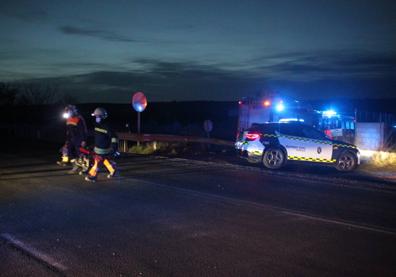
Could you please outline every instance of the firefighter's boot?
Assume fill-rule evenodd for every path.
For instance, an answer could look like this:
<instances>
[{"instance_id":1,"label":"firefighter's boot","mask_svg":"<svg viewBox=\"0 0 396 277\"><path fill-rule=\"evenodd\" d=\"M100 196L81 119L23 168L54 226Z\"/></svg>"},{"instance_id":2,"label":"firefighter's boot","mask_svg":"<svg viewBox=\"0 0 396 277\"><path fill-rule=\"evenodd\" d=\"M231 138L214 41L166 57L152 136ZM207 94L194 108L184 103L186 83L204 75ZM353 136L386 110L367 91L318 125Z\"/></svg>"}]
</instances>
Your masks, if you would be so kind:
<instances>
[{"instance_id":1,"label":"firefighter's boot","mask_svg":"<svg viewBox=\"0 0 396 277\"><path fill-rule=\"evenodd\" d=\"M113 173L109 173L107 176L107 178L112 179L110 178L119 177L120 176L118 172L118 170L114 171Z\"/></svg>"},{"instance_id":2,"label":"firefighter's boot","mask_svg":"<svg viewBox=\"0 0 396 277\"><path fill-rule=\"evenodd\" d=\"M85 181L90 182L96 182L97 178L93 176L88 175L88 176L85 177Z\"/></svg>"},{"instance_id":3,"label":"firefighter's boot","mask_svg":"<svg viewBox=\"0 0 396 277\"><path fill-rule=\"evenodd\" d=\"M69 165L69 157L64 155L63 155L61 160L56 162L58 163L57 164L61 166L65 166Z\"/></svg>"}]
</instances>

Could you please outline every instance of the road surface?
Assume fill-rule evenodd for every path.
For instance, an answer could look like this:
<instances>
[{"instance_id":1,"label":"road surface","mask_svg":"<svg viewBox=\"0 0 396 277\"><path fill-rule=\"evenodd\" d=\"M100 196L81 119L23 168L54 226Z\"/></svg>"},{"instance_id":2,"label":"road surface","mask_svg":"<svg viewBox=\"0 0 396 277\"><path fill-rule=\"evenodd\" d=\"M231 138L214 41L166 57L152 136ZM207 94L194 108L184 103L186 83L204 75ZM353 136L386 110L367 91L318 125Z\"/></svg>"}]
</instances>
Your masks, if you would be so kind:
<instances>
[{"instance_id":1,"label":"road surface","mask_svg":"<svg viewBox=\"0 0 396 277\"><path fill-rule=\"evenodd\" d=\"M274 172L251 166L223 164L185 159L153 156L130 156L121 158L118 163L121 171L120 178L108 180L102 172L97 183L86 183L81 176L67 174L67 168L58 167L55 163L56 156L42 149L14 152L8 149L1 152L0 169L0 276L301 276L396 276L396 188L395 184L335 174L332 170L322 172L309 169Z\"/></svg>"}]
</instances>

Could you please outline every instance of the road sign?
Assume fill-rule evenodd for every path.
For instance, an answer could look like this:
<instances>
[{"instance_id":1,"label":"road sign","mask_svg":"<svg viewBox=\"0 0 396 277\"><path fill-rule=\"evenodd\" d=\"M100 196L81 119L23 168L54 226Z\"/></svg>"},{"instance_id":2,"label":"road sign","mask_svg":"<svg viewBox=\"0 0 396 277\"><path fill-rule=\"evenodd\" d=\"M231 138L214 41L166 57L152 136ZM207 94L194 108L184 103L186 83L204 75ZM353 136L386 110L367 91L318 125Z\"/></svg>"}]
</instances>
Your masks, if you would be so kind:
<instances>
[{"instance_id":1,"label":"road sign","mask_svg":"<svg viewBox=\"0 0 396 277\"><path fill-rule=\"evenodd\" d=\"M143 92L137 92L133 95L132 100L132 105L136 112L137 111L139 113L144 111L147 106L147 99Z\"/></svg>"},{"instance_id":2,"label":"road sign","mask_svg":"<svg viewBox=\"0 0 396 277\"><path fill-rule=\"evenodd\" d=\"M210 120L205 120L203 126L204 124L204 129L206 133L210 133L213 129L213 122Z\"/></svg>"}]
</instances>

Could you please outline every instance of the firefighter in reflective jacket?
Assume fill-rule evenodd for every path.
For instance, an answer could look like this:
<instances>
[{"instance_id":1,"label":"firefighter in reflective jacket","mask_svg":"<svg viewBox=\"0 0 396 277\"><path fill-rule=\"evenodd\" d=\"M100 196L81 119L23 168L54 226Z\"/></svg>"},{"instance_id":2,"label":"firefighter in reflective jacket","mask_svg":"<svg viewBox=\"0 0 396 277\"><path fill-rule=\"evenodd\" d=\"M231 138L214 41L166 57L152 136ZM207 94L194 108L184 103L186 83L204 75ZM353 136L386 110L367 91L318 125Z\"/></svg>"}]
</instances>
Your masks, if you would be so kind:
<instances>
[{"instance_id":1,"label":"firefighter in reflective jacket","mask_svg":"<svg viewBox=\"0 0 396 277\"><path fill-rule=\"evenodd\" d=\"M77 107L73 105L69 105L64 108L63 118L66 119L66 141L62 149L62 160L57 162L58 164L63 166L71 163L74 165L71 171L73 172L77 171L78 167L76 163L77 160L80 156L80 147L84 147L86 145L87 133L87 129L86 124L84 119L78 112Z\"/></svg>"},{"instance_id":2,"label":"firefighter in reflective jacket","mask_svg":"<svg viewBox=\"0 0 396 277\"><path fill-rule=\"evenodd\" d=\"M98 107L91 115L95 117L94 134L94 163L88 172L88 176L84 179L87 181L96 182L98 170L102 163L105 166L109 173L106 177L111 178L116 175L116 171L115 164L110 158L118 153L117 151L118 147L118 139L116 135L110 128L106 121L107 113L105 109Z\"/></svg>"}]
</instances>

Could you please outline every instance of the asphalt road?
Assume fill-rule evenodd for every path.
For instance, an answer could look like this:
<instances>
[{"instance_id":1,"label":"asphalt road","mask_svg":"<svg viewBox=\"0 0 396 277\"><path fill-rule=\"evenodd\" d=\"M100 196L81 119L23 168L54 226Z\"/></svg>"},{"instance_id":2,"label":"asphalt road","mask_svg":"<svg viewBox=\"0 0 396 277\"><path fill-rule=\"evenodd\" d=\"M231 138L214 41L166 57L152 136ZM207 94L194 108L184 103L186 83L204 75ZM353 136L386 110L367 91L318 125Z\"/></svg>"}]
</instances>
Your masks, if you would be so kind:
<instances>
[{"instance_id":1,"label":"asphalt road","mask_svg":"<svg viewBox=\"0 0 396 277\"><path fill-rule=\"evenodd\" d=\"M243 165L233 165L176 158L131 156L119 159L121 178L107 180L103 173L95 184L84 182L81 176L67 174L67 169L55 165L56 156L40 148L27 150L2 150L0 163L0 276L278 276L396 276L396 185L389 183L335 174L331 171L318 171L304 168L273 172Z\"/></svg>"}]
</instances>

